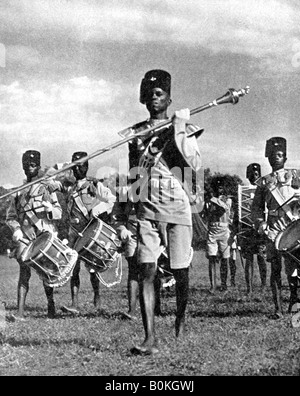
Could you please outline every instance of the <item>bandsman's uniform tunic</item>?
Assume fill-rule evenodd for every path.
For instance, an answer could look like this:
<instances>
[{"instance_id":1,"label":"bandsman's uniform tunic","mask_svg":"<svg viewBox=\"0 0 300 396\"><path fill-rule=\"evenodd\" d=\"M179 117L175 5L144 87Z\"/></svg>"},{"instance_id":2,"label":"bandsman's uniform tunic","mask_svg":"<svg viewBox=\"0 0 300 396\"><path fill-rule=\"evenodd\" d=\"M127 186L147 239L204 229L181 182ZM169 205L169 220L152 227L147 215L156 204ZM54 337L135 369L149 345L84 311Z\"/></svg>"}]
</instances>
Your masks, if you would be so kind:
<instances>
[{"instance_id":1,"label":"bandsman's uniform tunic","mask_svg":"<svg viewBox=\"0 0 300 396\"><path fill-rule=\"evenodd\" d=\"M283 169L273 172L261 178L257 182L257 187L252 205L251 213L252 219L256 225L256 228L259 229L260 225L265 222L266 213L265 212L265 206L267 209L267 226L265 233L270 241L267 245L267 260L271 261L281 256L280 252L276 250L274 242L279 233L285 230L291 222L299 219L300 208L298 200L279 208L283 204L294 195L296 190L300 188L300 171L295 169ZM296 263L287 256L285 255L286 271L289 278L296 267Z\"/></svg>"},{"instance_id":2,"label":"bandsman's uniform tunic","mask_svg":"<svg viewBox=\"0 0 300 396\"><path fill-rule=\"evenodd\" d=\"M22 253L27 246L25 242L29 243L36 239L42 232L48 231L52 233L56 233L55 220L60 220L62 215L62 210L58 200L57 195L50 184L46 182L41 182L19 192L12 199L7 212L6 222L13 233L20 228L24 235L24 241L18 241L15 256L20 263ZM46 209L42 204L43 200L52 204L52 212L46 212Z\"/></svg>"},{"instance_id":3,"label":"bandsman's uniform tunic","mask_svg":"<svg viewBox=\"0 0 300 396\"><path fill-rule=\"evenodd\" d=\"M131 179L137 177L137 181L131 185L131 198L136 204L138 224L138 259L139 263L157 262L162 250L167 247L172 269L188 268L190 261L190 248L192 241L192 219L189 195L193 189L187 184L186 169L197 171L201 168L201 158L196 138L199 128L191 124L187 124L185 128L179 123L166 129L157 136L149 136L133 140L129 145L129 156ZM131 130L132 135L152 126L155 125L156 120L150 120L136 125Z\"/></svg>"}]
</instances>

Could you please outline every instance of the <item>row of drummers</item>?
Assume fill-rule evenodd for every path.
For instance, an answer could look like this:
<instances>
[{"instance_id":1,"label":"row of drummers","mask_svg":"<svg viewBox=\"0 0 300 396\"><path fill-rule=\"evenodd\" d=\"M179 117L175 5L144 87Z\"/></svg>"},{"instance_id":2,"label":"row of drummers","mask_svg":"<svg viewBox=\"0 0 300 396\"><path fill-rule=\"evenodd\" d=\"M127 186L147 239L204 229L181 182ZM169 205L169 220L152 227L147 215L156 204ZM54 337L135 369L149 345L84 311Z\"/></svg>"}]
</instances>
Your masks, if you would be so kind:
<instances>
[{"instance_id":1,"label":"row of drummers","mask_svg":"<svg viewBox=\"0 0 300 396\"><path fill-rule=\"evenodd\" d=\"M98 180L87 176L89 166L88 162L77 164L72 170L76 181L72 184L62 183L52 179L48 179L32 184L39 176L41 161L41 154L33 149L23 153L22 162L25 175L30 186L18 193L12 198L7 213L6 222L13 233L14 248L10 255L11 258L16 258L20 266L20 274L18 288L19 316L23 318L25 301L29 287L30 269L34 269L43 281L48 301L48 316L52 315L54 310L53 293L53 288L65 285L75 274L79 277L80 260L84 262L89 270L101 281L101 274L109 269L114 268L117 278L114 283L121 281L121 255L124 251L124 247L135 243L133 235L123 224L123 208L119 208L114 194ZM62 209L58 199L58 191L64 194L67 205L69 229L68 234L68 240L59 240L56 226L57 222L62 219ZM114 229L106 221L113 208L120 220L115 222ZM72 162L87 156L86 152L75 152L72 157Z\"/></svg>"}]
</instances>

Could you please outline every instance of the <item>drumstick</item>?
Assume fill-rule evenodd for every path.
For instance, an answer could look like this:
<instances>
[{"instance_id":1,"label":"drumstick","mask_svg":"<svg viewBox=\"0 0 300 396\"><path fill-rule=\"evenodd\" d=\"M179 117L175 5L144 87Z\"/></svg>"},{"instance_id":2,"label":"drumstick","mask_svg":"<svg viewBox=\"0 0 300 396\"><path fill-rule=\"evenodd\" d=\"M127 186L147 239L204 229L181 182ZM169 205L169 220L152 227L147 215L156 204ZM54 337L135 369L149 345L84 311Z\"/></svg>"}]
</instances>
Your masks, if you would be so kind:
<instances>
[{"instance_id":1,"label":"drumstick","mask_svg":"<svg viewBox=\"0 0 300 396\"><path fill-rule=\"evenodd\" d=\"M94 220L94 218L91 218L91 219L83 230L79 233L77 234L82 237L84 233L90 225Z\"/></svg>"},{"instance_id":2,"label":"drumstick","mask_svg":"<svg viewBox=\"0 0 300 396\"><path fill-rule=\"evenodd\" d=\"M72 223L70 226L76 233L79 237L83 237L83 234L90 225L94 220L94 218L92 218L87 224L85 228L80 232L73 226L72 227ZM76 224L79 224L79 219L77 223L76 221Z\"/></svg>"}]
</instances>

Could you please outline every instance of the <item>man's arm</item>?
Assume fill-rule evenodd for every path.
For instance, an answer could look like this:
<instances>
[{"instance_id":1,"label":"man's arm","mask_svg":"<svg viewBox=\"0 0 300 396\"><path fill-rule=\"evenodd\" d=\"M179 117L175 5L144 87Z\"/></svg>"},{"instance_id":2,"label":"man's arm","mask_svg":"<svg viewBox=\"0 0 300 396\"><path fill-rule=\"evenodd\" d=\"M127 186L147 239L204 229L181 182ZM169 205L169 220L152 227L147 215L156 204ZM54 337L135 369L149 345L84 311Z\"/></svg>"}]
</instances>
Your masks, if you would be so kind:
<instances>
[{"instance_id":1,"label":"man's arm","mask_svg":"<svg viewBox=\"0 0 300 396\"><path fill-rule=\"evenodd\" d=\"M211 198L211 202L224 210L224 212L230 213L232 204L232 200L227 198L225 197L227 196L221 196L219 197L215 197Z\"/></svg>"},{"instance_id":2,"label":"man's arm","mask_svg":"<svg viewBox=\"0 0 300 396\"><path fill-rule=\"evenodd\" d=\"M58 198L56 193L51 193L50 198L50 202L52 206L51 208L51 212L48 213L48 216L50 220L60 220L62 217L62 209L60 204L59 203Z\"/></svg>"},{"instance_id":3,"label":"man's arm","mask_svg":"<svg viewBox=\"0 0 300 396\"><path fill-rule=\"evenodd\" d=\"M115 202L116 202L116 198L109 188L104 186L101 182L97 182L97 196L100 202L94 207L92 211L94 216L96 217L101 214L106 212L109 214L111 213Z\"/></svg>"},{"instance_id":4,"label":"man's arm","mask_svg":"<svg viewBox=\"0 0 300 396\"><path fill-rule=\"evenodd\" d=\"M127 195L127 200L123 202L120 201L120 196L119 194L119 198L115 203L113 209L113 226L117 232L119 237L122 241L127 240L132 236L132 232L127 228L130 214L132 213L133 207L133 203L129 200Z\"/></svg>"},{"instance_id":5,"label":"man's arm","mask_svg":"<svg viewBox=\"0 0 300 396\"><path fill-rule=\"evenodd\" d=\"M16 198L12 196L11 200L10 205L7 211L6 216L6 223L7 225L13 233L13 235L12 239L16 242L23 238L23 234L21 226L19 222L18 214L16 208Z\"/></svg>"},{"instance_id":6,"label":"man's arm","mask_svg":"<svg viewBox=\"0 0 300 396\"><path fill-rule=\"evenodd\" d=\"M19 229L21 229L21 225L20 225L18 216L16 208L16 198L12 196L9 207L7 210L6 217L6 223L11 230L13 232L14 232Z\"/></svg>"},{"instance_id":7,"label":"man's arm","mask_svg":"<svg viewBox=\"0 0 300 396\"><path fill-rule=\"evenodd\" d=\"M193 170L197 171L201 168L202 160L196 137L197 134L196 131L203 131L203 130L191 124L187 125L187 123L190 117L190 113L188 109L184 109L179 111L176 111L172 122L174 128L175 138L176 143L179 150L188 164Z\"/></svg>"}]
</instances>

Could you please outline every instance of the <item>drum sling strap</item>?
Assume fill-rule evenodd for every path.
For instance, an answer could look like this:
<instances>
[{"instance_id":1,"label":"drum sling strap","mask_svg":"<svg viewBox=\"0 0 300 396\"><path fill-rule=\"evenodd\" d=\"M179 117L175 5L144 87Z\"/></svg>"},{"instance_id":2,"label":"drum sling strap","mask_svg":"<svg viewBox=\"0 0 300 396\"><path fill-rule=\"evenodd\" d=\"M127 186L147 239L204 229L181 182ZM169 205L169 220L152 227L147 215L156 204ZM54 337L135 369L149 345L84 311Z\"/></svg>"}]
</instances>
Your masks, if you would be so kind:
<instances>
[{"instance_id":1,"label":"drum sling strap","mask_svg":"<svg viewBox=\"0 0 300 396\"><path fill-rule=\"evenodd\" d=\"M138 165L145 168L147 170L148 178L144 178L141 184L140 189L141 191L145 186L146 182L149 180L151 173L151 168L156 165L160 162L164 166L168 168L167 164L162 157L163 147L160 152L155 156L154 160L152 160L151 166L146 166L150 163L146 160L141 160L142 164ZM207 228L200 216L199 213L193 213L194 223L197 229L198 235L203 235L207 233ZM180 184L183 189L186 192L191 206L195 203L192 197L188 186L186 181L180 180L176 174L170 170L174 177ZM149 146L151 142L149 144L145 151L149 151ZM198 130L197 131L190 134L190 137L198 131ZM166 141L165 145L168 143Z\"/></svg>"},{"instance_id":2,"label":"drum sling strap","mask_svg":"<svg viewBox=\"0 0 300 396\"><path fill-rule=\"evenodd\" d=\"M89 219L89 215L88 211L83 203L79 193L88 187L90 183L89 184L89 181L86 182L85 182L81 188L74 192L73 192L72 196L74 200L75 203L84 216L88 219Z\"/></svg>"},{"instance_id":3,"label":"drum sling strap","mask_svg":"<svg viewBox=\"0 0 300 396\"><path fill-rule=\"evenodd\" d=\"M284 211L286 215L291 221L295 220L295 217L293 216L291 208L289 204L284 205L285 201L286 203L286 198L284 198L277 187L274 188L269 190L276 201L282 208Z\"/></svg>"},{"instance_id":4,"label":"drum sling strap","mask_svg":"<svg viewBox=\"0 0 300 396\"><path fill-rule=\"evenodd\" d=\"M80 196L80 192L89 187L90 183L89 179L76 191L72 193L72 197L77 207L83 215L88 221L88 222L85 227L80 233L74 226L70 225L71 228L79 237L82 236L84 231L86 230L93 220L93 216L90 220L90 216L87 209L83 203L81 198ZM71 207L70 213L72 212L72 208Z\"/></svg>"},{"instance_id":5,"label":"drum sling strap","mask_svg":"<svg viewBox=\"0 0 300 396\"><path fill-rule=\"evenodd\" d=\"M40 232L44 231L43 223L41 219L38 218L34 212L33 208L30 206L26 200L24 195L22 195L20 200L20 204L23 210L23 212L28 219L31 225L37 228ZM35 191L34 186L33 187L30 191L30 196L32 196ZM25 233L28 237L30 236L26 234L26 231Z\"/></svg>"}]
</instances>

